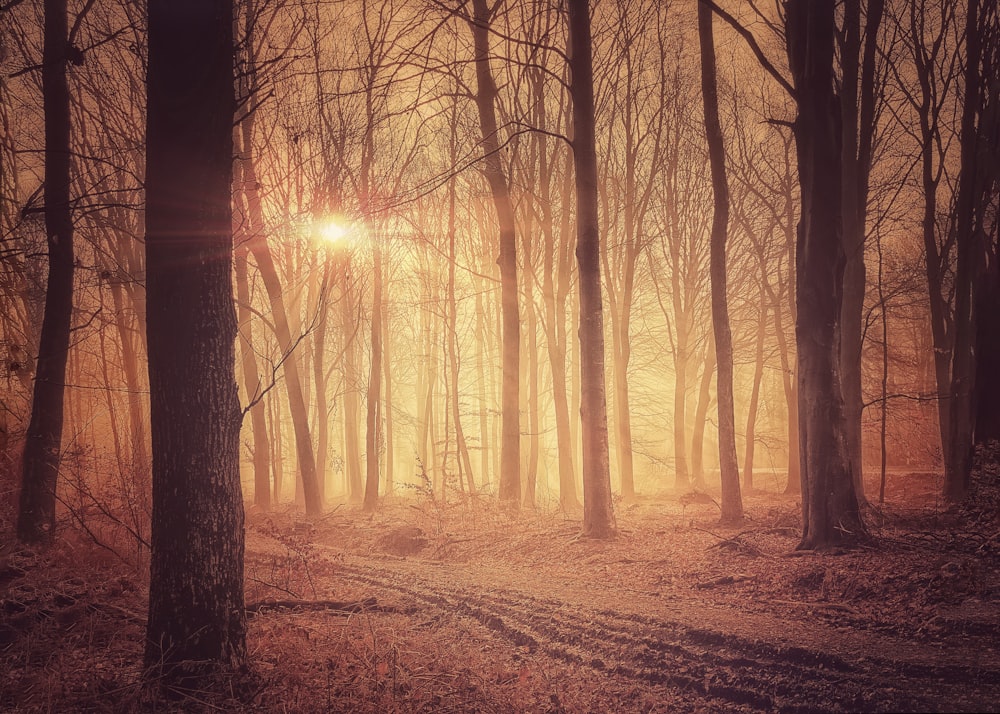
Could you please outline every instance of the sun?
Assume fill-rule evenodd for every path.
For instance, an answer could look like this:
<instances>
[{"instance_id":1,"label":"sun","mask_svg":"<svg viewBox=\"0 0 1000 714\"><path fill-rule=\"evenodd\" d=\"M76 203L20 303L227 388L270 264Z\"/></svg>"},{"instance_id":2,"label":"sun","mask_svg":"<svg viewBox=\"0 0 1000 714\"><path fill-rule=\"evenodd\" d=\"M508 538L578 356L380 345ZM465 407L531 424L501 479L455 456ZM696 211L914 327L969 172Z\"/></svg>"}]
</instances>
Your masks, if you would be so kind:
<instances>
[{"instance_id":1,"label":"sun","mask_svg":"<svg viewBox=\"0 0 1000 714\"><path fill-rule=\"evenodd\" d=\"M351 227L345 223L342 219L336 218L329 218L322 221L317 224L317 234L321 240L333 246L342 246L346 244L350 238L351 234Z\"/></svg>"}]
</instances>

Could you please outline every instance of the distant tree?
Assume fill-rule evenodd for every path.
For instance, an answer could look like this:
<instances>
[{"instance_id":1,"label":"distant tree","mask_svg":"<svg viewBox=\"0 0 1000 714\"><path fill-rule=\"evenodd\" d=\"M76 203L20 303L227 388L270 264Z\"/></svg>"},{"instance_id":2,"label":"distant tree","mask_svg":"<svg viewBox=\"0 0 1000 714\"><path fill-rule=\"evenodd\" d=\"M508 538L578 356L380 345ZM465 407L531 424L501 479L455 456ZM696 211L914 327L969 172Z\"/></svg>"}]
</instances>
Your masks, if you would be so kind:
<instances>
[{"instance_id":1,"label":"distant tree","mask_svg":"<svg viewBox=\"0 0 1000 714\"><path fill-rule=\"evenodd\" d=\"M803 499L803 526L802 549L823 548L858 540L866 534L852 477L839 368L840 340L840 312L845 256L841 233L841 130L834 84L834 0L787 0L786 32L789 63L793 75L798 114L795 125L802 208L797 247L796 335L799 369L799 405Z\"/></svg>"},{"instance_id":2,"label":"distant tree","mask_svg":"<svg viewBox=\"0 0 1000 714\"><path fill-rule=\"evenodd\" d=\"M714 199L714 208L711 237L710 271L712 294L712 317L717 364L717 379L719 434L719 449L722 493L721 514L723 522L740 522L743 518L743 512L735 438L735 411L733 389L733 349L727 293L726 247L728 236L729 208L729 190L727 177L724 139L719 116L717 79L712 10L704 3L699 1L697 9L706 136L709 152Z\"/></svg>"},{"instance_id":3,"label":"distant tree","mask_svg":"<svg viewBox=\"0 0 1000 714\"><path fill-rule=\"evenodd\" d=\"M233 69L233 6L231 0L150 0L148 25L146 223L147 277L147 311L153 469L153 499L150 591L145 660L150 676L188 676L215 669L243 666L246 656L246 626L243 595L244 515L239 472L240 411L235 378L235 320L232 283L232 183L234 92Z\"/></svg>"},{"instance_id":4,"label":"distant tree","mask_svg":"<svg viewBox=\"0 0 1000 714\"><path fill-rule=\"evenodd\" d=\"M595 135L593 71L589 0L568 0L570 46L571 94L573 102L573 145L576 182L577 232L577 257L579 270L580 320L579 334L581 370L584 509L583 531L585 535L598 538L612 537L616 532L610 485L605 369L605 354L600 257L596 142Z\"/></svg>"},{"instance_id":5,"label":"distant tree","mask_svg":"<svg viewBox=\"0 0 1000 714\"><path fill-rule=\"evenodd\" d=\"M73 300L74 261L73 242L74 228L70 200L70 98L67 80L67 69L71 53L68 33L67 0L44 0L44 38L42 72L45 147L44 162L44 211L48 253L48 275L29 425L26 435L17 528L18 538L24 542L39 542L52 539L55 530L56 492L60 461L64 413L65 374L69 351Z\"/></svg>"}]
</instances>

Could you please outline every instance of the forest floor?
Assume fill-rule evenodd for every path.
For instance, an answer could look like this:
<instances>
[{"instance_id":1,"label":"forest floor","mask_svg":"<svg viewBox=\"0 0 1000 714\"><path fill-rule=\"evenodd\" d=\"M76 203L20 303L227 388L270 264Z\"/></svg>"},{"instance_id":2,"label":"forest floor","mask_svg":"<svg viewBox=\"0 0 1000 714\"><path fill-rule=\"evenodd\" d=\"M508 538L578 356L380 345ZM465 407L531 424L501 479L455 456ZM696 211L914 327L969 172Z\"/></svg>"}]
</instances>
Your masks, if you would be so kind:
<instances>
[{"instance_id":1,"label":"forest floor","mask_svg":"<svg viewBox=\"0 0 1000 714\"><path fill-rule=\"evenodd\" d=\"M68 531L48 552L6 547L0 568L0 711L232 711L305 712L1000 711L1000 499L995 472L969 508L945 511L936 500L941 478L932 474L898 474L889 479L886 507L869 511L873 545L841 553L796 553L800 513L795 498L763 491L744 496L748 519L740 528L720 527L716 503L670 494L617 506L618 538L607 542L582 539L576 517L541 512L499 513L490 502L437 506L427 498L400 499L371 516L345 504L314 523L291 511L248 514L247 550L250 674L217 683L210 691L181 691L169 702L139 684L146 593L143 573L80 535Z\"/></svg>"}]
</instances>

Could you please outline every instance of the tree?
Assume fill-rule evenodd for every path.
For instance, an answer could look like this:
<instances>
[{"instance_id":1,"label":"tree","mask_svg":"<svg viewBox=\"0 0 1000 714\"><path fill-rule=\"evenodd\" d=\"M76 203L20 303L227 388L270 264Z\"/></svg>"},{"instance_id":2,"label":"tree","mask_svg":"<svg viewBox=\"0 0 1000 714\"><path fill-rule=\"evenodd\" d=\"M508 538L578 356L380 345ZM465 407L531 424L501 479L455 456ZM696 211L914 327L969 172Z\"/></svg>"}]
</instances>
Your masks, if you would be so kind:
<instances>
[{"instance_id":1,"label":"tree","mask_svg":"<svg viewBox=\"0 0 1000 714\"><path fill-rule=\"evenodd\" d=\"M958 194L956 198L956 249L954 325L954 343L952 357L949 426L949 444L946 451L944 494L950 502L959 502L966 497L970 484L975 412L974 389L976 376L974 294L977 281L976 273L983 248L981 236L982 221L980 150L980 110L984 28L980 21L981 12L988 5L980 0L968 0L965 31L966 45L964 94L961 117L961 160ZM988 9L981 16L990 17Z\"/></svg>"},{"instance_id":2,"label":"tree","mask_svg":"<svg viewBox=\"0 0 1000 714\"><path fill-rule=\"evenodd\" d=\"M712 293L712 317L716 351L720 462L722 494L721 517L724 522L740 522L743 517L743 511L736 451L733 382L733 351L727 294L726 249L729 215L729 190L726 172L724 139L719 116L716 63L711 10L704 2L698 2L698 25L701 54L702 88L705 118L705 130L709 151L714 199L714 207L711 237L710 272Z\"/></svg>"},{"instance_id":3,"label":"tree","mask_svg":"<svg viewBox=\"0 0 1000 714\"><path fill-rule=\"evenodd\" d=\"M239 474L240 411L235 378L236 323L233 304L231 187L233 150L232 131L234 108L232 3L228 0L150 0L149 21L146 205L147 311L153 462L153 499L150 592L145 661L152 676L181 676L242 665L246 657L246 625L243 596L244 516Z\"/></svg>"},{"instance_id":4,"label":"tree","mask_svg":"<svg viewBox=\"0 0 1000 714\"><path fill-rule=\"evenodd\" d=\"M588 0L568 0L570 52L571 92L573 103L573 143L576 190L577 224L577 258L579 269L580 322L579 333L581 372L581 411L583 454L584 510L583 531L585 535L597 538L608 538L616 534L610 484L605 376L605 354L600 259L600 241L598 217L598 193L591 30Z\"/></svg>"},{"instance_id":5,"label":"tree","mask_svg":"<svg viewBox=\"0 0 1000 714\"><path fill-rule=\"evenodd\" d=\"M65 376L70 344L74 280L73 221L70 200L70 99L67 80L67 67L70 57L66 0L44 0L44 40L42 70L45 145L44 178L45 226L49 260L44 309L33 392L30 421L26 435L17 528L18 538L24 542L48 541L53 537L56 523L56 491L61 454L64 408Z\"/></svg>"},{"instance_id":6,"label":"tree","mask_svg":"<svg viewBox=\"0 0 1000 714\"><path fill-rule=\"evenodd\" d=\"M519 365L520 335L518 295L515 215L507 179L503 169L495 107L497 88L490 69L490 49L489 40L491 12L485 0L473 0L473 16L470 21L474 41L475 63L477 82L476 102L482 135L483 173L490 187L499 225L499 259L501 290L502 335L502 421L499 498L516 507L520 498L520 470Z\"/></svg>"},{"instance_id":7,"label":"tree","mask_svg":"<svg viewBox=\"0 0 1000 714\"><path fill-rule=\"evenodd\" d=\"M855 541L866 535L853 482L846 433L845 413L839 373L840 314L845 258L841 237L840 130L833 80L834 36L834 0L787 0L786 31L789 62L793 77L798 113L795 126L802 209L797 242L796 338L799 368L799 404L803 506L803 535L799 549L823 548Z\"/></svg>"},{"instance_id":8,"label":"tree","mask_svg":"<svg viewBox=\"0 0 1000 714\"><path fill-rule=\"evenodd\" d=\"M843 30L840 34L841 88L839 95L842 133L842 218L846 260L841 312L840 370L846 412L848 449L858 499L864 501L862 446L862 351L864 336L863 314L866 282L865 261L865 245L869 176L872 163L872 150L876 124L876 85L875 68L878 33L884 10L884 0L868 0L863 41L861 29L861 0L845 0Z\"/></svg>"}]
</instances>

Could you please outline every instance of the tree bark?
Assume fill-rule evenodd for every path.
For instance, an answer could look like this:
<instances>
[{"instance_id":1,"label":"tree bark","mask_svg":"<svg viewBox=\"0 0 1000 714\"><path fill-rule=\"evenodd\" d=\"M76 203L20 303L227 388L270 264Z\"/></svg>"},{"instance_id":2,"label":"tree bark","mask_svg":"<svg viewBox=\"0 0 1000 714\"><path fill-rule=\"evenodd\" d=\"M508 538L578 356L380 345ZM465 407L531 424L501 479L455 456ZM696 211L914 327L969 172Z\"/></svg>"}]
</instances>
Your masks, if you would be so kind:
<instances>
[{"instance_id":1,"label":"tree bark","mask_svg":"<svg viewBox=\"0 0 1000 714\"><path fill-rule=\"evenodd\" d=\"M590 537L603 538L613 537L616 531L610 484L606 393L605 386L605 353L600 256L597 167L591 30L588 0L568 0L571 83L573 103L573 144L576 188L577 226L577 259L579 268L581 393L581 417L583 454L584 506L583 534Z\"/></svg>"},{"instance_id":2,"label":"tree bark","mask_svg":"<svg viewBox=\"0 0 1000 714\"><path fill-rule=\"evenodd\" d=\"M979 22L980 0L968 0L966 22L965 95L963 101L961 127L961 163L956 210L956 246L957 256L954 280L955 305L954 314L954 340L951 375L948 459L945 464L944 497L954 503L965 500L970 484L972 463L975 360L972 350L975 329L972 308L975 257L979 244L976 233L976 199L978 152L977 112L980 95L980 70L982 41Z\"/></svg>"},{"instance_id":3,"label":"tree bark","mask_svg":"<svg viewBox=\"0 0 1000 714\"><path fill-rule=\"evenodd\" d=\"M711 236L710 267L712 315L717 359L717 396L721 485L721 520L726 523L738 523L744 518L740 488L735 435L735 410L733 388L733 352L727 292L726 246L728 238L729 206L729 191L725 163L725 147L718 109L716 66L711 9L703 2L698 2L698 23L701 52L702 89L704 105L706 138L708 143L714 200L714 206Z\"/></svg>"},{"instance_id":4,"label":"tree bark","mask_svg":"<svg viewBox=\"0 0 1000 714\"><path fill-rule=\"evenodd\" d=\"M841 160L839 115L833 85L834 31L834 0L789 0L786 4L788 56L795 83L798 116L795 123L802 204L797 250L796 335L799 371L799 407L803 501L803 535L799 549L819 549L855 542L866 535L853 482L839 372L840 338L839 320L845 260L842 238L840 165Z\"/></svg>"},{"instance_id":5,"label":"tree bark","mask_svg":"<svg viewBox=\"0 0 1000 714\"><path fill-rule=\"evenodd\" d=\"M515 217L508 184L501 157L495 107L497 91L490 68L489 38L491 13L486 0L473 0L473 17L470 23L474 40L477 84L476 104L478 110L484 159L483 172L490 187L499 225L499 254L498 263L500 270L502 327L502 385L501 404L502 420L499 497L503 502L517 509L521 497L520 468L519 362L520 346Z\"/></svg>"},{"instance_id":6,"label":"tree bark","mask_svg":"<svg viewBox=\"0 0 1000 714\"><path fill-rule=\"evenodd\" d=\"M74 258L73 251L73 224L70 201L70 99L67 78L67 66L69 52L67 6L66 0L45 0L42 75L45 147L44 166L44 215L48 254L48 273L30 417L25 439L17 528L18 538L23 542L44 542L53 539L56 523L56 491L60 461L64 413L65 376L69 350L73 303Z\"/></svg>"},{"instance_id":7,"label":"tree bark","mask_svg":"<svg viewBox=\"0 0 1000 714\"><path fill-rule=\"evenodd\" d=\"M232 126L234 110L232 3L225 0L149 0L149 32L146 203L147 306L153 459L153 505L149 610L144 663L153 679L194 676L206 670L240 668L246 663L245 619L243 594L244 516L239 473L239 435L241 418L235 378L235 341L237 332L232 292Z\"/></svg>"}]
</instances>

